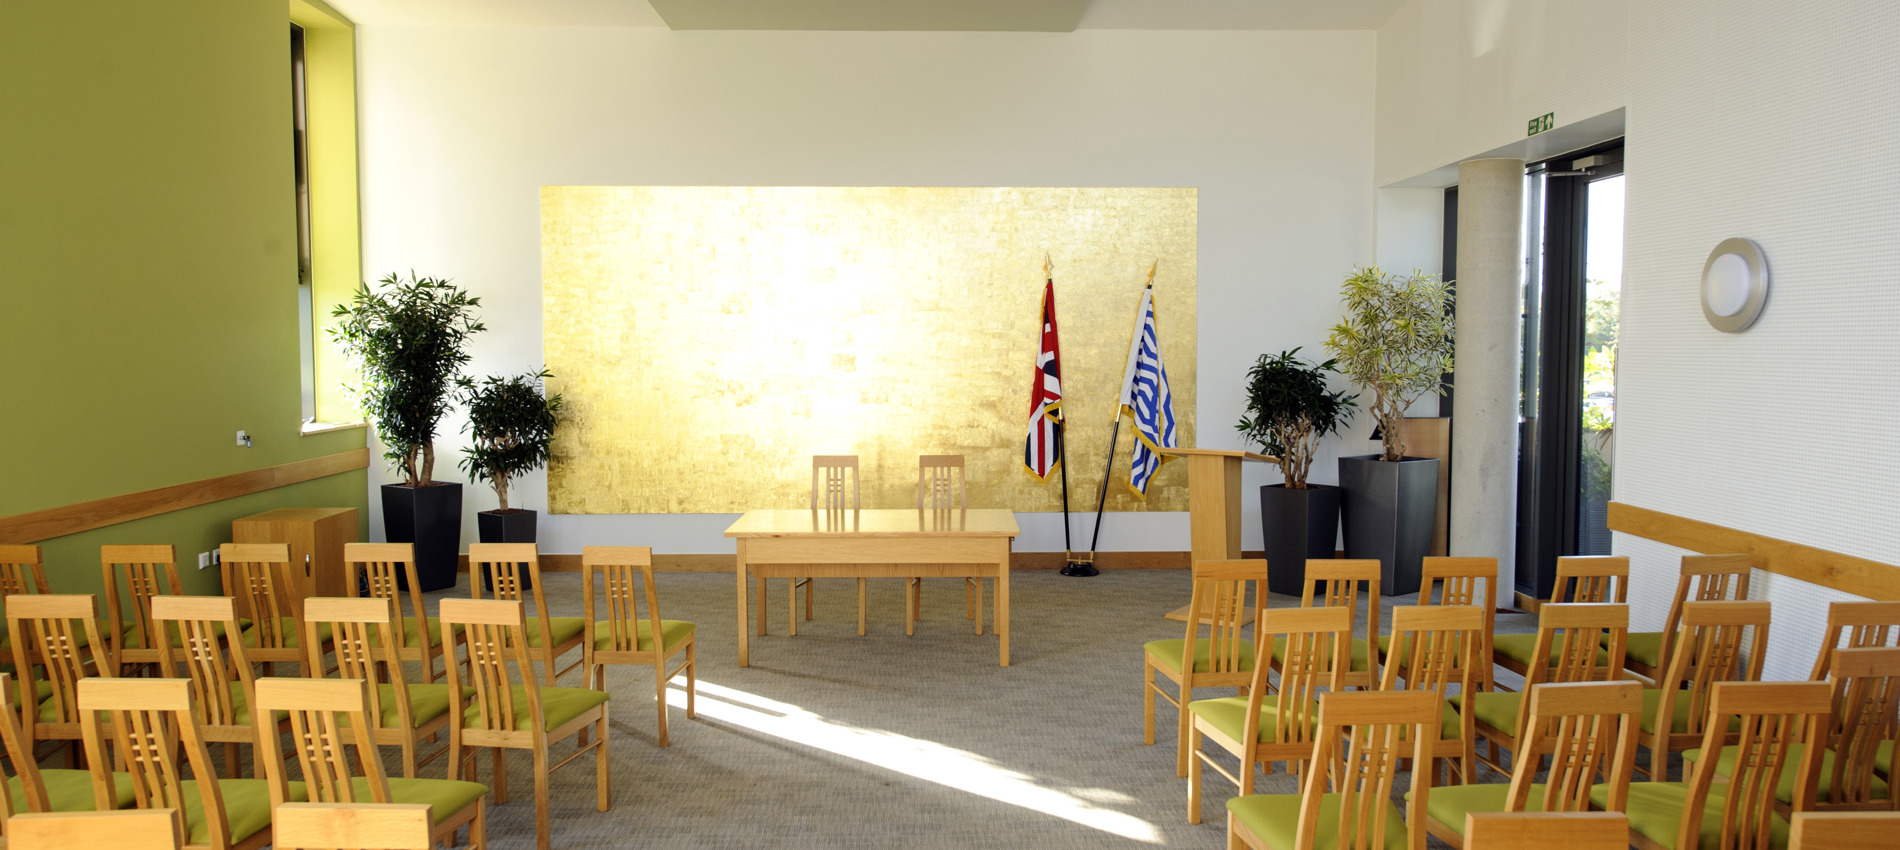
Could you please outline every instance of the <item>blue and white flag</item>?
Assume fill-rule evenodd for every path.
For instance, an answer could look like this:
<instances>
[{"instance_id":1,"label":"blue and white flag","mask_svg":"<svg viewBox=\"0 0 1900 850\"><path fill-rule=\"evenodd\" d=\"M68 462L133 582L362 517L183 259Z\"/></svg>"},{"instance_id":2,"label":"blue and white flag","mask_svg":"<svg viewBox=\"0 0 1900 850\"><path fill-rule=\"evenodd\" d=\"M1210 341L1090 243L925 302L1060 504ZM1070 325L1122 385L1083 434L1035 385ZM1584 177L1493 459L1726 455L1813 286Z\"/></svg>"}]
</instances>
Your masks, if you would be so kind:
<instances>
[{"instance_id":1,"label":"blue and white flag","mask_svg":"<svg viewBox=\"0 0 1900 850\"><path fill-rule=\"evenodd\" d=\"M1121 390L1120 402L1122 413L1131 417L1137 439L1132 456L1130 486L1136 495L1145 499L1147 486L1162 463L1174 458L1159 451L1178 447L1178 438L1171 394L1158 340L1151 288L1144 288Z\"/></svg>"}]
</instances>

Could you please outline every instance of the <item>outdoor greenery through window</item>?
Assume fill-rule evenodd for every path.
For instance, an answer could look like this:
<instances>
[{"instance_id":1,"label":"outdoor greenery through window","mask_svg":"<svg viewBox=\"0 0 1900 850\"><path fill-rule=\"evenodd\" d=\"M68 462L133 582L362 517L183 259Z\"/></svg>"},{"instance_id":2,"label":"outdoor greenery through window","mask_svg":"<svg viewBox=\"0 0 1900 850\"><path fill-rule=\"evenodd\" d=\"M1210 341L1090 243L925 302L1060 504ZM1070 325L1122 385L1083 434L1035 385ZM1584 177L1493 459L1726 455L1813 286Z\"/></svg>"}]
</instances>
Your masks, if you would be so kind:
<instances>
[{"instance_id":1,"label":"outdoor greenery through window","mask_svg":"<svg viewBox=\"0 0 1900 850\"><path fill-rule=\"evenodd\" d=\"M290 27L292 127L297 238L297 282L301 420L305 423L315 423L315 322L310 205L310 185L308 168L306 74L303 28L293 23Z\"/></svg>"},{"instance_id":2,"label":"outdoor greenery through window","mask_svg":"<svg viewBox=\"0 0 1900 850\"><path fill-rule=\"evenodd\" d=\"M1610 554L1611 541L1607 523L1607 504L1610 498L1614 455L1613 438L1615 418L1616 362L1623 249L1625 176L1620 175L1587 183L1587 243L1585 261L1585 340L1580 483L1579 554Z\"/></svg>"}]
</instances>

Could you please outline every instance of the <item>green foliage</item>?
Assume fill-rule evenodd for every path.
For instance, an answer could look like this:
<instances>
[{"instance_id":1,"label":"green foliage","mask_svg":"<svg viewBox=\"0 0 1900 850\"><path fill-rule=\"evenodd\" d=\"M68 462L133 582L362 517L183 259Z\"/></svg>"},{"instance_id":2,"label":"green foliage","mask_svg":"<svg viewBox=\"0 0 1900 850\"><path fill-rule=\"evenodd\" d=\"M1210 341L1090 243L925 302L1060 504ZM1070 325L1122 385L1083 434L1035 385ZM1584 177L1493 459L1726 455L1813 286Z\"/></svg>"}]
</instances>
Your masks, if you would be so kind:
<instances>
[{"instance_id":1,"label":"green foliage","mask_svg":"<svg viewBox=\"0 0 1900 850\"><path fill-rule=\"evenodd\" d=\"M1408 276L1388 275L1376 267L1367 267L1348 276L1341 287L1347 314L1332 330L1325 347L1337 358L1339 372L1374 394L1370 410L1381 426L1384 441L1382 460L1399 461L1405 454L1401 426L1406 409L1425 393L1444 394L1443 374L1452 371L1454 326L1450 310L1453 294L1452 283L1415 271Z\"/></svg>"},{"instance_id":2,"label":"green foliage","mask_svg":"<svg viewBox=\"0 0 1900 850\"><path fill-rule=\"evenodd\" d=\"M1334 433L1351 418L1356 397L1328 389L1325 372L1336 371L1336 360L1317 364L1297 357L1298 347L1275 356L1262 355L1248 373L1246 410L1236 428L1251 441L1263 447L1265 453L1279 457L1287 489L1308 489L1307 476L1321 437Z\"/></svg>"},{"instance_id":3,"label":"green foliage","mask_svg":"<svg viewBox=\"0 0 1900 850\"><path fill-rule=\"evenodd\" d=\"M479 384L465 377L458 382L469 415L466 429L474 439L460 465L473 482L487 480L497 493L500 509L508 510L507 490L509 480L546 464L563 399L558 395L544 397L540 382L552 375L545 368L510 377L488 376Z\"/></svg>"},{"instance_id":4,"label":"green foliage","mask_svg":"<svg viewBox=\"0 0 1900 850\"><path fill-rule=\"evenodd\" d=\"M422 486L433 482L434 440L439 423L451 403L451 391L469 357L465 349L470 336L485 329L474 317L480 302L444 279L418 278L413 273L407 282L393 273L378 282L385 288L378 291L363 284L349 304L337 306L333 315L341 320L329 330L340 351L359 369L360 384L344 388L364 410L387 448L384 456L400 469L408 486Z\"/></svg>"}]
</instances>

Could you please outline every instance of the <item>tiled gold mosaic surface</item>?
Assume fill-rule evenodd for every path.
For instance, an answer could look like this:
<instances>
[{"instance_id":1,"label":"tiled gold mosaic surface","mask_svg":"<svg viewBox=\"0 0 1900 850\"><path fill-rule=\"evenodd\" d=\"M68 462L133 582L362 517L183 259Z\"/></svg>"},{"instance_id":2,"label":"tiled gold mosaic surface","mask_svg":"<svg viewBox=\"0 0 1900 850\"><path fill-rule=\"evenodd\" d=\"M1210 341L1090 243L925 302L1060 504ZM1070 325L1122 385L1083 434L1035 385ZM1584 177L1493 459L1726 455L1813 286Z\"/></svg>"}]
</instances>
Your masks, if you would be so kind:
<instances>
[{"instance_id":1,"label":"tiled gold mosaic surface","mask_svg":"<svg viewBox=\"0 0 1900 850\"><path fill-rule=\"evenodd\" d=\"M918 454L965 454L971 507L1059 510L1060 485L1036 481L1021 466L1046 251L1055 266L1073 511L1092 510L1140 289L1154 260L1157 319L1183 446L1195 445L1197 192L1190 188L784 188L547 186L542 189L544 356L568 405L549 468L549 508L556 513L711 513L809 506L811 454L858 454L861 460L863 508L913 507ZM1124 425L1109 501L1109 510L1186 510L1186 464L1166 464L1142 503L1124 488L1131 437Z\"/></svg>"}]
</instances>

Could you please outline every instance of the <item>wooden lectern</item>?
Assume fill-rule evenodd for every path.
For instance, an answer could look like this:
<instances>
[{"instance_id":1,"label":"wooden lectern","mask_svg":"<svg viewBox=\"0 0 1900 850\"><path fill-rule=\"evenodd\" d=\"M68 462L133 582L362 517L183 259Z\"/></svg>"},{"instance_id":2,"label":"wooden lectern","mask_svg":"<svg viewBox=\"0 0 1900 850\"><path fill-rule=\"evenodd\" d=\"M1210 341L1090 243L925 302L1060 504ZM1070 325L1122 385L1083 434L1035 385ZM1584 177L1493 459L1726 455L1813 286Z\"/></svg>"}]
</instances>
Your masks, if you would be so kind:
<instances>
[{"instance_id":1,"label":"wooden lectern","mask_svg":"<svg viewBox=\"0 0 1900 850\"><path fill-rule=\"evenodd\" d=\"M1243 461L1278 463L1278 458L1245 451L1177 448L1162 450L1162 454L1187 458L1191 539L1191 562L1210 560L1234 560L1242 557L1241 530L1241 470ZM1170 619L1186 622L1189 615L1188 606L1184 606L1166 615Z\"/></svg>"}]
</instances>

